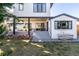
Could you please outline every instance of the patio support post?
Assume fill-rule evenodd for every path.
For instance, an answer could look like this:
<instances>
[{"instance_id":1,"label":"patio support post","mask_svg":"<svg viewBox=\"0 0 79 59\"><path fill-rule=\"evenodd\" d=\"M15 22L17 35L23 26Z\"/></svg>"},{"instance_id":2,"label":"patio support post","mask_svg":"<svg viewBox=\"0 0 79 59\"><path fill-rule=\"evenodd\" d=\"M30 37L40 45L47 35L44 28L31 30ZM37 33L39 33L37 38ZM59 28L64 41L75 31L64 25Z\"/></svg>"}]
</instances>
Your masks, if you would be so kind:
<instances>
[{"instance_id":1,"label":"patio support post","mask_svg":"<svg viewBox=\"0 0 79 59\"><path fill-rule=\"evenodd\" d=\"M13 17L13 33L15 36L15 27L16 23L15 25L15 19L17 18Z\"/></svg>"},{"instance_id":2,"label":"patio support post","mask_svg":"<svg viewBox=\"0 0 79 59\"><path fill-rule=\"evenodd\" d=\"M30 18L28 18L28 34L30 38Z\"/></svg>"}]
</instances>

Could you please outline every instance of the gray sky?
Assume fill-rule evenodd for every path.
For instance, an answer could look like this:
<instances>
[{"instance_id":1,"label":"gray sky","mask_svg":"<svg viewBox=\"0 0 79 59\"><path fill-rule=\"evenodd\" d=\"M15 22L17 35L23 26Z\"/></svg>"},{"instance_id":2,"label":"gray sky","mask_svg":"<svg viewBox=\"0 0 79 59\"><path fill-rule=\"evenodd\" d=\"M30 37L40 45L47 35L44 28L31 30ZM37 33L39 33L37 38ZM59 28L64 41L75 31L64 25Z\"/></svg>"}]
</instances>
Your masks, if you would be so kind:
<instances>
[{"instance_id":1,"label":"gray sky","mask_svg":"<svg viewBox=\"0 0 79 59\"><path fill-rule=\"evenodd\" d=\"M64 13L67 13L68 14L79 18L79 3L54 3L53 6L53 10L52 8L53 13L53 17L54 16Z\"/></svg>"}]
</instances>

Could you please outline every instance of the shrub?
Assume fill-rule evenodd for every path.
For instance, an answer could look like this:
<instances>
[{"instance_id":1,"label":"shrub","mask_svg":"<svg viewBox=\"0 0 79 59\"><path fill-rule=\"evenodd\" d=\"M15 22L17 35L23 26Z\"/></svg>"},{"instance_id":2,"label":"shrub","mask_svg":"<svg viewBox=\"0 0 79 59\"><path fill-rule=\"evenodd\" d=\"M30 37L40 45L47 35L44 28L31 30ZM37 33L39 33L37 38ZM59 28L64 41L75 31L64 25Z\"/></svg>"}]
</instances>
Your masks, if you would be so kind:
<instances>
[{"instance_id":1,"label":"shrub","mask_svg":"<svg viewBox=\"0 0 79 59\"><path fill-rule=\"evenodd\" d=\"M0 42L0 46L4 45L3 44L3 42Z\"/></svg>"},{"instance_id":2,"label":"shrub","mask_svg":"<svg viewBox=\"0 0 79 59\"><path fill-rule=\"evenodd\" d=\"M4 39L5 35L7 31L6 32L6 27L2 25L0 27L0 39Z\"/></svg>"},{"instance_id":3,"label":"shrub","mask_svg":"<svg viewBox=\"0 0 79 59\"><path fill-rule=\"evenodd\" d=\"M1 56L7 56L12 53L12 50L11 49L7 49L7 50L1 52L0 55Z\"/></svg>"}]
</instances>

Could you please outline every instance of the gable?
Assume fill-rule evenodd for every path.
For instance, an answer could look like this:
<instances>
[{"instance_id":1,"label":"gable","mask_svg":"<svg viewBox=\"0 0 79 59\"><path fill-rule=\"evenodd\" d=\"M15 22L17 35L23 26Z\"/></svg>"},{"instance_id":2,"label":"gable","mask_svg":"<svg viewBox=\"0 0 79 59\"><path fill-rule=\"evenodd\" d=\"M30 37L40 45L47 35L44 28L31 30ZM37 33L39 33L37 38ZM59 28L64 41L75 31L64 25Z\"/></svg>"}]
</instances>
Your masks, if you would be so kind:
<instances>
[{"instance_id":1,"label":"gable","mask_svg":"<svg viewBox=\"0 0 79 59\"><path fill-rule=\"evenodd\" d=\"M53 19L58 18L64 16L74 19L78 20L79 18L72 16L64 13L59 15L58 15L52 18Z\"/></svg>"}]
</instances>

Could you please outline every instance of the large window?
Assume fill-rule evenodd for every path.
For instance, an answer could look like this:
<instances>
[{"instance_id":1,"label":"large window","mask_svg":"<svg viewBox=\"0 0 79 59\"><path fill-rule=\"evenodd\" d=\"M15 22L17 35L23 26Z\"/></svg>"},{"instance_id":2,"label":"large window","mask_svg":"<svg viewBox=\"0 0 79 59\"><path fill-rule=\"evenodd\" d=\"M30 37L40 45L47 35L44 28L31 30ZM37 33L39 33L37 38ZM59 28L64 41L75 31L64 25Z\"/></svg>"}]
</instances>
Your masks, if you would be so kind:
<instances>
[{"instance_id":1,"label":"large window","mask_svg":"<svg viewBox=\"0 0 79 59\"><path fill-rule=\"evenodd\" d=\"M55 29L72 29L72 21L55 21L54 24Z\"/></svg>"},{"instance_id":2,"label":"large window","mask_svg":"<svg viewBox=\"0 0 79 59\"><path fill-rule=\"evenodd\" d=\"M19 3L19 11L23 11L24 9L24 4L23 3Z\"/></svg>"},{"instance_id":3,"label":"large window","mask_svg":"<svg viewBox=\"0 0 79 59\"><path fill-rule=\"evenodd\" d=\"M44 23L36 23L36 28L44 28Z\"/></svg>"},{"instance_id":4,"label":"large window","mask_svg":"<svg viewBox=\"0 0 79 59\"><path fill-rule=\"evenodd\" d=\"M45 30L45 24L43 23L36 23L36 30Z\"/></svg>"},{"instance_id":5,"label":"large window","mask_svg":"<svg viewBox=\"0 0 79 59\"><path fill-rule=\"evenodd\" d=\"M46 12L46 3L34 3L33 6L33 12Z\"/></svg>"}]
</instances>

